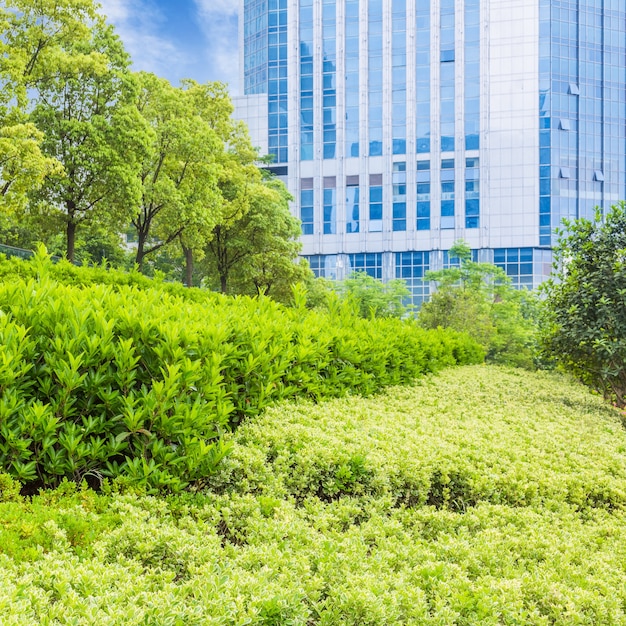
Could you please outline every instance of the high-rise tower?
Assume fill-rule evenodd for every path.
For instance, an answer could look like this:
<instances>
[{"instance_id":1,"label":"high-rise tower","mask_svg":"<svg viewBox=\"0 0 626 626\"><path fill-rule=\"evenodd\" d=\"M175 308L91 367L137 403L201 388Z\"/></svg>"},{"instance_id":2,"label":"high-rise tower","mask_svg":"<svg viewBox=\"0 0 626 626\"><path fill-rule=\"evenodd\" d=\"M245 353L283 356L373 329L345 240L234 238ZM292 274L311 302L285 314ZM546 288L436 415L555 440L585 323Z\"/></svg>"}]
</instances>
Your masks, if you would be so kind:
<instances>
[{"instance_id":1,"label":"high-rise tower","mask_svg":"<svg viewBox=\"0 0 626 626\"><path fill-rule=\"evenodd\" d=\"M241 0L241 94L237 102L238 115L249 123L254 142L275 157L274 171L284 179L294 197L294 212L302 221L304 253L318 275L341 278L352 270L363 270L381 279L406 278L417 302L427 295L429 286L422 279L424 271L450 265L448 251L456 239L464 239L474 250L475 258L501 265L516 285L534 287L549 273L554 231L564 217L591 216L596 205L606 208L626 195L626 8L623 0Z\"/></svg>"}]
</instances>

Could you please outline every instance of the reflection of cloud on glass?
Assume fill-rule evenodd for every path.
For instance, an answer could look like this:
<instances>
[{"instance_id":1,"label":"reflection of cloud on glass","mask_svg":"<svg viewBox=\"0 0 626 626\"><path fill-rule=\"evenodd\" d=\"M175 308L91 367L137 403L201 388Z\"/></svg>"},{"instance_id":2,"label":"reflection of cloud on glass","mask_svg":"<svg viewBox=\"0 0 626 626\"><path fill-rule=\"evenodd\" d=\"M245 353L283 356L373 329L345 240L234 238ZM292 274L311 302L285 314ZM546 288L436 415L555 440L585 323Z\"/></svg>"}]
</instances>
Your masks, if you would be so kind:
<instances>
[{"instance_id":1,"label":"reflection of cloud on glass","mask_svg":"<svg viewBox=\"0 0 626 626\"><path fill-rule=\"evenodd\" d=\"M208 42L205 57L207 61L212 67L212 79L229 83L231 93L236 92L238 83L238 58L239 60L237 27L238 3L231 0L194 0L198 13L199 22Z\"/></svg>"},{"instance_id":2,"label":"reflection of cloud on glass","mask_svg":"<svg viewBox=\"0 0 626 626\"><path fill-rule=\"evenodd\" d=\"M163 35L160 31L166 21L165 17L160 9L154 3L143 0L100 0L102 12L114 26L133 62L133 69L148 71L167 78L178 84L177 77L184 74L183 68L189 63L189 56L175 46L171 39Z\"/></svg>"}]
</instances>

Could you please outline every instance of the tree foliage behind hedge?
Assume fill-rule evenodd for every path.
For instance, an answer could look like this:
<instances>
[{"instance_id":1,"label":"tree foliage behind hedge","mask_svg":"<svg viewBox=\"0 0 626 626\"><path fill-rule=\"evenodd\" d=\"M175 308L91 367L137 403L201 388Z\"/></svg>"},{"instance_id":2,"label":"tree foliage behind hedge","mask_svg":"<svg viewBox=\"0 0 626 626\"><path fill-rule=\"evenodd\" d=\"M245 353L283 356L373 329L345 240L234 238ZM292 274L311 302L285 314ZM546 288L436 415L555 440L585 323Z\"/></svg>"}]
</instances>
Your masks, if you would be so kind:
<instances>
[{"instance_id":1,"label":"tree foliage behind hedge","mask_svg":"<svg viewBox=\"0 0 626 626\"><path fill-rule=\"evenodd\" d=\"M324 313L308 311L303 304L289 309L267 299L210 297L197 303L158 287L142 290L128 285L65 285L51 278L48 264L39 256L34 262L39 276L0 282L0 467L21 481L36 486L58 484L63 477L96 481L106 476L153 489L179 490L191 484L199 486L228 451L220 436L245 418L257 415L269 404L285 398L304 397L319 399L353 393L366 395L449 365L477 362L484 356L476 343L454 331L424 331L409 321L356 319L347 306Z\"/></svg>"}]
</instances>

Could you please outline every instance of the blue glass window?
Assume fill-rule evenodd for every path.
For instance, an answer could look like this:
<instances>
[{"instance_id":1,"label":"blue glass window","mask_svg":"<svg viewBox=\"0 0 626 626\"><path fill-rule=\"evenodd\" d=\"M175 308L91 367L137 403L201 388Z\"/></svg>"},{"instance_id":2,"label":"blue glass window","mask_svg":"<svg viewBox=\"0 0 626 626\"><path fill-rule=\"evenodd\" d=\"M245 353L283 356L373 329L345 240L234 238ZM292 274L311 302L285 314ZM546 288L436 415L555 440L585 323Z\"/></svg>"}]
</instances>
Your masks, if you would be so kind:
<instances>
[{"instance_id":1,"label":"blue glass window","mask_svg":"<svg viewBox=\"0 0 626 626\"><path fill-rule=\"evenodd\" d=\"M336 234L336 189L329 189L325 188L323 191L324 206L323 204L323 230L324 234Z\"/></svg>"},{"instance_id":2,"label":"blue glass window","mask_svg":"<svg viewBox=\"0 0 626 626\"><path fill-rule=\"evenodd\" d=\"M300 217L302 224L302 235L312 235L314 232L314 193L312 189L310 190L301 190L300 199Z\"/></svg>"},{"instance_id":3,"label":"blue glass window","mask_svg":"<svg viewBox=\"0 0 626 626\"><path fill-rule=\"evenodd\" d=\"M359 204L360 194L359 186L353 186L349 185L346 189L346 233L355 233L359 232L360 220L360 208Z\"/></svg>"},{"instance_id":4,"label":"blue glass window","mask_svg":"<svg viewBox=\"0 0 626 626\"><path fill-rule=\"evenodd\" d=\"M416 306L420 306L424 301L428 299L430 292L430 283L424 280L424 275L429 269L429 263L430 257L429 252L417 252L409 251L395 254L395 277L398 279L403 279L411 293L411 303Z\"/></svg>"},{"instance_id":5,"label":"blue glass window","mask_svg":"<svg viewBox=\"0 0 626 626\"><path fill-rule=\"evenodd\" d=\"M494 264L503 269L507 276L511 279L513 286L520 288L525 288L532 289L533 283L533 262L534 252L532 248L500 248L494 250Z\"/></svg>"},{"instance_id":6,"label":"blue glass window","mask_svg":"<svg viewBox=\"0 0 626 626\"><path fill-rule=\"evenodd\" d=\"M383 220L383 186L370 186L369 197L370 201L369 208L369 217L370 221Z\"/></svg>"},{"instance_id":7,"label":"blue glass window","mask_svg":"<svg viewBox=\"0 0 626 626\"><path fill-rule=\"evenodd\" d=\"M355 254L348 254L351 270L355 272L363 271L369 275L380 280L382 279L382 253L359 253Z\"/></svg>"}]
</instances>

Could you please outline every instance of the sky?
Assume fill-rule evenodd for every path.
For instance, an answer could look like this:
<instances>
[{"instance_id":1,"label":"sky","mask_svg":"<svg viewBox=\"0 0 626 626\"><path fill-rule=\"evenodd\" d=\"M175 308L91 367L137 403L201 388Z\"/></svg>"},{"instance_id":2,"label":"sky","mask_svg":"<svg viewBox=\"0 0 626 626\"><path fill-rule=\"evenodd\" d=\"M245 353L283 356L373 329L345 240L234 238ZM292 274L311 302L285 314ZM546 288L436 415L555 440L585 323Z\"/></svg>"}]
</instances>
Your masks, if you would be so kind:
<instances>
[{"instance_id":1,"label":"sky","mask_svg":"<svg viewBox=\"0 0 626 626\"><path fill-rule=\"evenodd\" d=\"M191 78L199 82L218 81L228 82L231 95L238 95L238 39L237 32L238 0L98 0L102 7L102 12L115 27L133 61L133 69L149 71L167 79L177 86L182 78Z\"/></svg>"}]
</instances>

